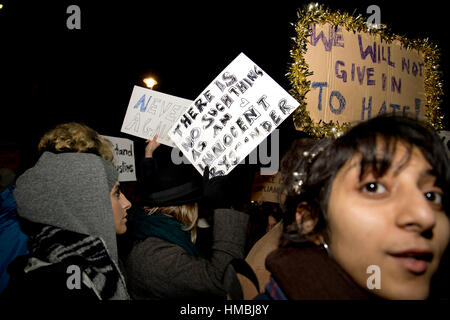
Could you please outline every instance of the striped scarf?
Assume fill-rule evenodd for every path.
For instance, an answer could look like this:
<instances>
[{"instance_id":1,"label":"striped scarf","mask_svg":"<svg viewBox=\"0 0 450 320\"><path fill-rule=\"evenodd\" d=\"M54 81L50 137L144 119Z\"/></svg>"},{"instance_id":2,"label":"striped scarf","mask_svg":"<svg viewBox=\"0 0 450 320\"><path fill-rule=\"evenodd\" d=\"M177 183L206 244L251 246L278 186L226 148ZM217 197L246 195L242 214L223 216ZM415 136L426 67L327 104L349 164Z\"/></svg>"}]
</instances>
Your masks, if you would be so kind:
<instances>
[{"instance_id":1,"label":"striped scarf","mask_svg":"<svg viewBox=\"0 0 450 320\"><path fill-rule=\"evenodd\" d=\"M126 289L125 281L117 265L111 258L103 241L101 238L82 234L47 225L37 224L33 223L33 227L37 232L30 236L29 249L32 257L40 260L47 264L63 263L78 266L87 277L83 277L83 282L94 291L99 298L103 300L109 299L116 300L128 300L129 296Z\"/></svg>"}]
</instances>

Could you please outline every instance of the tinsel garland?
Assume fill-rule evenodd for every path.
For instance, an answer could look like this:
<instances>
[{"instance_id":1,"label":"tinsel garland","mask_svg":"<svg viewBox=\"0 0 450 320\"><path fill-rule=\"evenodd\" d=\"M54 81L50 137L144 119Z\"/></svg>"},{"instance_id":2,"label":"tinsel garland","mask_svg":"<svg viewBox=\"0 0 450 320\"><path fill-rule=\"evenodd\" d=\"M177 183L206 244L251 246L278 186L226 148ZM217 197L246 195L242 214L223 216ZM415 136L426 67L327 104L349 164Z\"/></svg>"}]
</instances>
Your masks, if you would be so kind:
<instances>
[{"instance_id":1,"label":"tinsel garland","mask_svg":"<svg viewBox=\"0 0 450 320\"><path fill-rule=\"evenodd\" d=\"M338 137L350 127L350 123L328 122L320 121L316 123L311 119L306 107L306 95L309 91L311 82L307 78L314 73L309 69L304 57L307 49L308 39L311 34L311 25L329 23L337 27L338 25L344 27L349 31L358 32L363 32L373 35L378 35L382 40L389 44L396 40L400 41L403 47L410 50L417 50L423 53L424 59L424 79L426 104L425 105L425 122L432 128L438 131L443 129L443 116L440 110L443 94L443 84L441 78L439 61L440 57L440 52L437 46L431 43L428 38L412 40L404 36L391 33L385 25L370 25L366 23L366 18L360 15L354 17L345 12L333 11L317 3L312 3L297 11L298 21L294 24L296 36L292 38L294 44L290 54L293 61L289 66L287 76L292 86L291 95L299 101L300 105L293 113L293 120L296 127L309 134L318 137Z\"/></svg>"}]
</instances>

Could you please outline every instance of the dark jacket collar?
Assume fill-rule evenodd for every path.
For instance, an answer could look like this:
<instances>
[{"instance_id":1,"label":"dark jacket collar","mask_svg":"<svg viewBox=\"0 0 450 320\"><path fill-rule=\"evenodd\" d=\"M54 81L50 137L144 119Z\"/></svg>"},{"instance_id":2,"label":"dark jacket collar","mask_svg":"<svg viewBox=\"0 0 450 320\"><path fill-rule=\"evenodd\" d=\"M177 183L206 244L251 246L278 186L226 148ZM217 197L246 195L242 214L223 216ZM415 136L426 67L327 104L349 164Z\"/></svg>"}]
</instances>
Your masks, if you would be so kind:
<instances>
[{"instance_id":1,"label":"dark jacket collar","mask_svg":"<svg viewBox=\"0 0 450 320\"><path fill-rule=\"evenodd\" d=\"M271 272L273 277L286 295L291 300L362 300L371 299L375 297L355 283L341 267L332 259L328 255L327 251L322 247L306 243L299 247L295 247L281 248L274 251L266 258L266 268Z\"/></svg>"}]
</instances>

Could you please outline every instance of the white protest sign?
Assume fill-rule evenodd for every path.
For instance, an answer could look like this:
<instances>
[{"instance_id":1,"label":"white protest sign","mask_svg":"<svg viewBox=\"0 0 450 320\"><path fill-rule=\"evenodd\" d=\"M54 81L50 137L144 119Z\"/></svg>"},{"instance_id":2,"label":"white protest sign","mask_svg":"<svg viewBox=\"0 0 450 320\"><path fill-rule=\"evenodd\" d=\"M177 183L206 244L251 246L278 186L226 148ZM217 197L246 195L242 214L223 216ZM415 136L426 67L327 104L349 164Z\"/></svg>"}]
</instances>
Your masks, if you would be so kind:
<instances>
[{"instance_id":1,"label":"white protest sign","mask_svg":"<svg viewBox=\"0 0 450 320\"><path fill-rule=\"evenodd\" d=\"M105 136L103 134L102 138L103 137L109 140L112 144L114 148L114 165L119 175L117 180L121 182L132 181L136 181L135 159L134 156L134 145L133 141L128 139L115 137Z\"/></svg>"},{"instance_id":2,"label":"white protest sign","mask_svg":"<svg viewBox=\"0 0 450 320\"><path fill-rule=\"evenodd\" d=\"M246 56L242 53L226 67L194 101L176 122L167 134L171 139L200 173L203 174L205 165L210 165L210 176L226 175L237 165L271 133L279 125L296 109L299 103L291 96L267 74Z\"/></svg>"},{"instance_id":3,"label":"white protest sign","mask_svg":"<svg viewBox=\"0 0 450 320\"><path fill-rule=\"evenodd\" d=\"M193 101L162 93L138 86L134 86L122 126L121 131L125 133L146 139L152 139L155 134L158 134L157 142L170 146L174 145L166 133L169 129Z\"/></svg>"}]
</instances>

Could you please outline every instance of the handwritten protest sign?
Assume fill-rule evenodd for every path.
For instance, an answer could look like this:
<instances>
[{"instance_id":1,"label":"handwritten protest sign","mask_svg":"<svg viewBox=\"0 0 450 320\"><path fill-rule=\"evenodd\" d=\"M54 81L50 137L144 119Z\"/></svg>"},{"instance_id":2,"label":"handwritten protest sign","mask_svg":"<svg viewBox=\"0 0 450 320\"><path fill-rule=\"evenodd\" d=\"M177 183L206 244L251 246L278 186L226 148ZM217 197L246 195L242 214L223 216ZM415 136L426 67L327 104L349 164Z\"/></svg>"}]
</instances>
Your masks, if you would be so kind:
<instances>
[{"instance_id":1,"label":"handwritten protest sign","mask_svg":"<svg viewBox=\"0 0 450 320\"><path fill-rule=\"evenodd\" d=\"M296 34L291 52L292 61L287 75L293 87L292 94L301 103L292 116L297 129L319 137L339 135L356 123L372 118L380 114L410 115L424 121L437 130L442 130L442 118L440 109L443 93L443 86L439 69L440 49L427 39L410 39L393 33L384 25L371 25L360 15L354 17L345 12L331 10L324 5L311 4L298 11L298 22L294 25Z\"/></svg>"},{"instance_id":2,"label":"handwritten protest sign","mask_svg":"<svg viewBox=\"0 0 450 320\"><path fill-rule=\"evenodd\" d=\"M137 86L134 86L125 117L120 131L125 133L146 139L152 139L155 134L158 134L157 142L170 146L174 146L167 134L168 130L193 101L186 99L166 94Z\"/></svg>"},{"instance_id":3,"label":"handwritten protest sign","mask_svg":"<svg viewBox=\"0 0 450 320\"><path fill-rule=\"evenodd\" d=\"M210 176L226 175L237 165L273 131L284 120L293 112L298 105L297 101L293 98L267 74L246 56L242 53L227 66L194 101L169 131L168 135L198 171L202 174L205 166L210 165Z\"/></svg>"},{"instance_id":4,"label":"handwritten protest sign","mask_svg":"<svg viewBox=\"0 0 450 320\"><path fill-rule=\"evenodd\" d=\"M279 196L281 185L281 173L279 172L274 175L262 175L257 172L254 177L253 187L252 188L251 201L264 202L280 203Z\"/></svg>"},{"instance_id":5,"label":"handwritten protest sign","mask_svg":"<svg viewBox=\"0 0 450 320\"><path fill-rule=\"evenodd\" d=\"M424 108L425 103L424 80L424 62L422 54L418 51L406 50L398 40L388 44L379 37L364 33L353 33L340 26L334 27L330 23L324 24L313 24L305 58L313 74L310 78L311 84L311 90L306 96L308 110L312 119L317 122L321 120L326 121L352 122L368 119L382 113L411 114L422 119L425 115Z\"/></svg>"},{"instance_id":6,"label":"handwritten protest sign","mask_svg":"<svg viewBox=\"0 0 450 320\"><path fill-rule=\"evenodd\" d=\"M121 182L132 181L136 181L135 159L134 156L134 145L133 141L128 139L108 136L101 136L109 140L112 144L114 148L114 165L119 174L118 179Z\"/></svg>"}]
</instances>

